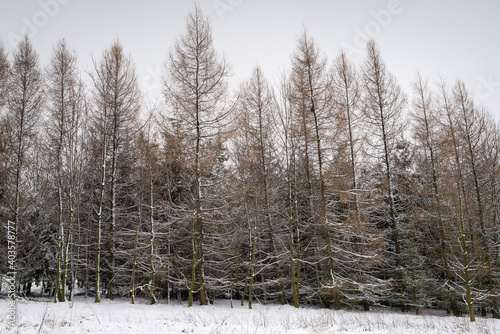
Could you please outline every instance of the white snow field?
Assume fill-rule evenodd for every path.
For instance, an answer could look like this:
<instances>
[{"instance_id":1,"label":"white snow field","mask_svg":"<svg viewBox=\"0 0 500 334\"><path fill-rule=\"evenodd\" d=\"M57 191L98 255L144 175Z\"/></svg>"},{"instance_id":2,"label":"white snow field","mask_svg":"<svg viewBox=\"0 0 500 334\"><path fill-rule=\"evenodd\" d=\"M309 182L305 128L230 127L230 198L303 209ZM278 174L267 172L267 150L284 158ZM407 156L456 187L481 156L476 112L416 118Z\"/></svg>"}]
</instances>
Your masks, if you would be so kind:
<instances>
[{"instance_id":1,"label":"white snow field","mask_svg":"<svg viewBox=\"0 0 500 334\"><path fill-rule=\"evenodd\" d=\"M179 304L175 302L170 304L148 305L143 300L133 305L127 300L123 299L111 301L105 299L96 305L91 299L79 298L73 303L54 303L43 299L18 302L19 316L19 328L7 328L8 299L0 299L0 334L9 333L20 333L24 334L37 333L118 333L131 333L136 334L163 333L228 334L267 333L271 334L286 333L298 334L323 333L414 333L438 334L477 333L491 334L500 333L500 320L477 317L476 323L470 323L466 317L457 318L450 316L436 314L432 315L416 315L380 309L368 312L324 310L307 307L296 309L291 306L269 305L260 305L256 302L252 310L240 306L238 301L233 302L234 308L230 308L229 301L216 301L214 305L187 307L186 303Z\"/></svg>"}]
</instances>

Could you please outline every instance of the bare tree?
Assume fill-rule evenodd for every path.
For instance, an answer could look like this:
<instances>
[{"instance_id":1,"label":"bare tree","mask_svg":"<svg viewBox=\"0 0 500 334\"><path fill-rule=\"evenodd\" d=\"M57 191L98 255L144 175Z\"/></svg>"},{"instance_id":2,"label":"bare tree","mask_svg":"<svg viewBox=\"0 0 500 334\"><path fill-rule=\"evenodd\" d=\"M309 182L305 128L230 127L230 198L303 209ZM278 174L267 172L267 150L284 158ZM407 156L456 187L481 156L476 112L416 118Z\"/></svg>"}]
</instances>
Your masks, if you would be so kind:
<instances>
[{"instance_id":1,"label":"bare tree","mask_svg":"<svg viewBox=\"0 0 500 334\"><path fill-rule=\"evenodd\" d=\"M486 289L489 295L494 296L490 299L492 311L495 317L499 317L498 303L495 291L494 275L493 268L491 261L491 243L489 239L489 218L484 209L484 185L482 171L483 160L481 157L486 157L485 146L485 140L487 137L487 123L484 113L476 107L463 82L459 81L453 88L453 99L456 109L456 121L459 132L464 141L465 150L464 155L472 179L473 191L476 209L474 216L477 217L479 245L481 258L485 268L485 273L481 275L486 284Z\"/></svg>"},{"instance_id":2,"label":"bare tree","mask_svg":"<svg viewBox=\"0 0 500 334\"><path fill-rule=\"evenodd\" d=\"M119 212L118 196L124 181L124 176L119 173L121 166L127 163L127 149L131 142L137 115L140 108L140 95L134 66L130 58L125 55L121 45L118 41L113 43L109 49L104 51L101 62L94 62L94 73L91 75L94 87L94 102L93 106L95 139L98 144L100 152L100 161L101 173L99 202L97 212L96 272L96 302L99 301L101 238L105 200L109 199L109 216L107 236L107 278L106 295L110 298L113 294L113 283L115 276L116 247L115 242ZM105 197L107 188L109 191L109 198Z\"/></svg>"},{"instance_id":3,"label":"bare tree","mask_svg":"<svg viewBox=\"0 0 500 334\"><path fill-rule=\"evenodd\" d=\"M459 261L461 261L460 269L464 285L465 294L464 299L468 309L469 317L471 322L475 321L474 309L473 307L472 284L474 280L472 276L472 252L470 238L467 238L466 223L465 219L466 201L465 202L466 193L464 185L464 176L463 161L457 129L453 117L455 110L453 102L447 87L443 81L439 86L440 107L446 116L447 124L447 133L450 138L450 144L452 152L452 158L450 159L453 163L453 178L456 188L456 205L455 214L459 231L459 240L461 256Z\"/></svg>"},{"instance_id":4,"label":"bare tree","mask_svg":"<svg viewBox=\"0 0 500 334\"><path fill-rule=\"evenodd\" d=\"M50 158L50 170L54 175L55 182L54 187L57 194L57 259L54 301L66 301L65 289L68 273L70 242L72 238L72 232L75 219L75 208L77 200L78 167L81 141L81 124L84 112L83 103L83 88L80 82L75 55L69 51L63 39L54 48L54 53L47 71L47 80L48 114L47 125L48 147Z\"/></svg>"},{"instance_id":5,"label":"bare tree","mask_svg":"<svg viewBox=\"0 0 500 334\"><path fill-rule=\"evenodd\" d=\"M30 161L33 156L37 133L37 124L40 119L44 101L43 96L43 83L42 74L39 66L37 53L33 49L32 45L27 36L19 43L14 55L11 73L11 83L8 98L7 120L9 131L9 137L12 142L9 160L10 170L9 181L9 197L8 204L11 211L11 217L15 225L18 245L17 249L19 258L18 265L18 271L23 274L29 275L30 253L35 249L28 244L32 230L25 214L28 206L30 194L30 188L34 180L30 179L28 172ZM31 280L29 276L24 280Z\"/></svg>"},{"instance_id":6,"label":"bare tree","mask_svg":"<svg viewBox=\"0 0 500 334\"><path fill-rule=\"evenodd\" d=\"M395 275L400 297L404 292L402 265L400 257L402 253L398 229L398 216L395 199L393 180L393 157L396 144L403 134L404 125L403 118L404 107L406 106L406 98L394 76L388 72L375 42L372 40L367 43L367 57L362 69L363 99L363 114L369 133L367 137L367 143L376 160L381 161L384 169L385 187L385 200L388 204L388 223L390 230L390 246L389 250L390 258L393 262L390 266Z\"/></svg>"},{"instance_id":7,"label":"bare tree","mask_svg":"<svg viewBox=\"0 0 500 334\"><path fill-rule=\"evenodd\" d=\"M191 213L189 230L192 256L189 291L189 306L192 306L193 294L198 292L200 304L207 305L205 278L203 273L205 257L204 249L205 227L207 196L210 192L210 182L206 182L210 166L216 161L213 149L221 139L221 132L224 121L232 109L227 107L227 85L225 80L228 75L229 68L224 59L220 60L213 46L211 27L208 19L196 5L194 9L188 16L186 20L186 32L175 44L167 59L167 73L165 81L165 96L187 137L186 158L189 162L192 175L190 182L191 193L192 197L188 206Z\"/></svg>"},{"instance_id":8,"label":"bare tree","mask_svg":"<svg viewBox=\"0 0 500 334\"><path fill-rule=\"evenodd\" d=\"M423 79L420 73L417 73L417 77L413 84L414 95L413 102L413 131L416 142L417 163L425 178L426 182L424 191L432 194L425 193L420 195L423 197L430 197L429 207L425 210L422 218L431 231L437 230L438 246L437 253L439 257L440 261L439 269L442 270L442 274L449 283L452 279L452 272L449 258L452 254L452 250L450 246L450 239L443 207L442 190L443 183L445 152L442 146L444 145L441 134L443 128L440 123L440 119L444 116L439 109L434 95L428 86L427 81ZM460 315L453 290L449 288L449 285L445 285L444 293L447 297L451 308L455 316Z\"/></svg>"},{"instance_id":9,"label":"bare tree","mask_svg":"<svg viewBox=\"0 0 500 334\"><path fill-rule=\"evenodd\" d=\"M327 194L325 177L326 163L326 157L329 151L328 142L330 115L331 97L329 93L329 79L326 72L326 59L321 56L315 42L304 32L298 42L297 50L293 57L291 78L292 82L292 97L296 112L300 115L302 143L304 155L304 168L309 190L309 200L310 212L314 221L319 224L324 241L328 272L325 287L328 291L336 309L340 308L338 293L339 287L336 283L333 253L331 242L331 219L327 205ZM313 178L317 178L318 190L313 184ZM319 202L313 201L316 195ZM318 281L319 286L324 285Z\"/></svg>"},{"instance_id":10,"label":"bare tree","mask_svg":"<svg viewBox=\"0 0 500 334\"><path fill-rule=\"evenodd\" d=\"M296 155L296 137L294 133L294 114L292 106L291 85L288 75L284 73L281 78L279 88L278 111L277 115L280 121L276 123L277 132L276 136L279 140L277 145L278 149L281 153L278 158L282 167L282 176L286 184L286 202L282 209L286 214L288 233L288 251L290 262L291 285L293 304L295 308L299 307L300 298L301 256L301 228L299 222L299 205L297 197L298 192L297 187L298 182L297 178Z\"/></svg>"},{"instance_id":11,"label":"bare tree","mask_svg":"<svg viewBox=\"0 0 500 334\"><path fill-rule=\"evenodd\" d=\"M361 120L361 94L360 79L355 66L347 57L343 49L333 63L331 73L331 89L333 98L334 122L331 127L333 148L332 161L332 166L329 172L332 186L339 198L339 206L347 208L338 210L339 221L334 238L337 256L336 265L338 280L342 282L342 292L346 303L361 303L364 309L368 310L371 303L375 303L380 294L385 290L384 283L372 275L372 267L379 261L380 247L380 236L374 224L369 221L365 205L368 192L363 187L360 176L364 158L361 154L363 135Z\"/></svg>"},{"instance_id":12,"label":"bare tree","mask_svg":"<svg viewBox=\"0 0 500 334\"><path fill-rule=\"evenodd\" d=\"M276 101L273 91L264 77L260 68L256 67L253 72L252 77L244 84L241 95L239 113L240 120L237 131L238 135L236 143L238 171L241 175L241 182L247 184L245 194L246 199L245 206L248 215L247 220L253 222L253 227L248 229L251 233L250 262L249 277L250 281L248 294L249 308L252 308L252 295L254 279L256 274L255 267L257 245L258 240L263 238L258 236L265 233L269 249L260 251L269 256L269 261L261 258L259 262L269 262L274 271L274 275L277 282L279 297L282 304L286 303L282 285L275 241L275 230L277 226L277 216L273 208L276 202L271 193L273 189L273 176L276 172L276 150L273 140L275 129L275 120L277 109Z\"/></svg>"}]
</instances>

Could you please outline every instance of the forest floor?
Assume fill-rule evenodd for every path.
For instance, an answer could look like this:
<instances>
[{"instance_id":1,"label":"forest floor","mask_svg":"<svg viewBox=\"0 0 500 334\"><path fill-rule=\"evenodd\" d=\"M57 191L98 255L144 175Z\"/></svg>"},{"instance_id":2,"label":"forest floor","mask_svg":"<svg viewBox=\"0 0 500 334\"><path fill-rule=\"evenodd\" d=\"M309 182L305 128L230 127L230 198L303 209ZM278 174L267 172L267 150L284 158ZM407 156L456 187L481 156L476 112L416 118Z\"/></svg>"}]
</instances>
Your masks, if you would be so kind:
<instances>
[{"instance_id":1,"label":"forest floor","mask_svg":"<svg viewBox=\"0 0 500 334\"><path fill-rule=\"evenodd\" d=\"M446 315L442 312L422 310L422 315L398 312L385 309L375 309L369 312L355 311L337 311L306 307L296 309L291 306L271 305L261 305L255 301L252 310L239 305L239 301L234 301L232 309L228 300L218 300L211 306L195 306L188 308L186 303L173 302L169 304L148 305L145 300L140 300L132 305L128 299L103 300L96 305L91 298L77 297L74 303L68 302L55 304L45 297L18 301L18 328L7 328L8 301L4 295L0 301L0 334L15 333L29 334L34 333L99 333L122 334L161 333L228 334L267 333L271 334L286 333L298 334L323 333L422 333L431 334L480 333L489 334L500 333L500 320L478 317L475 323L470 323L467 317L455 317Z\"/></svg>"}]
</instances>

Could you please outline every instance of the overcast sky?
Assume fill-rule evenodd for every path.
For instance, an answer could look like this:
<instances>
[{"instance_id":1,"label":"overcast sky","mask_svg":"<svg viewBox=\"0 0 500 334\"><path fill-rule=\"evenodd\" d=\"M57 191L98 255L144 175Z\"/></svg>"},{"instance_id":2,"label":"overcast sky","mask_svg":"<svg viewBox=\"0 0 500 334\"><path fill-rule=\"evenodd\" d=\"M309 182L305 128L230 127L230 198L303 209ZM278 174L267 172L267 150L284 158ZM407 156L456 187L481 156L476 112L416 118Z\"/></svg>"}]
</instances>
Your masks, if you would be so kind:
<instances>
[{"instance_id":1,"label":"overcast sky","mask_svg":"<svg viewBox=\"0 0 500 334\"><path fill-rule=\"evenodd\" d=\"M297 38L305 26L322 51L331 61L343 47L356 63L360 64L364 57L364 44L369 37L374 38L390 71L397 77L406 93L411 94L410 84L418 68L429 80L436 80L439 74L452 83L457 79L463 80L479 102L490 110L500 121L500 1L492 0L467 1L463 0L364 0L197 0L199 6L212 20L214 42L218 51L226 56L233 68L233 82L237 83L249 77L254 66L259 63L269 80L277 80L280 71L290 65L290 56L295 49ZM185 29L185 17L194 5L194 1L176 0L0 0L0 38L11 55L19 38L26 32L30 35L43 65L47 65L54 44L60 39L65 38L70 47L76 51L83 69L90 69L92 57L99 58L103 50L117 37L136 63L141 85L152 101L159 96L161 74L168 50Z\"/></svg>"}]
</instances>

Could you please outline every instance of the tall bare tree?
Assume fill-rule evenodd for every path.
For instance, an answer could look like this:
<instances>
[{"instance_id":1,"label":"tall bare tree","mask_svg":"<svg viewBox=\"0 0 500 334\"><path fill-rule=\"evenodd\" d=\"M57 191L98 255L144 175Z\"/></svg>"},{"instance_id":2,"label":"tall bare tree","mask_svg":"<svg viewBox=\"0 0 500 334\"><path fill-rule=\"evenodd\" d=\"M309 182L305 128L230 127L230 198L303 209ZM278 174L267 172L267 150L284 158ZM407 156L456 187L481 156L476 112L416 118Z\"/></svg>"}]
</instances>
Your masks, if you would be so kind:
<instances>
[{"instance_id":1,"label":"tall bare tree","mask_svg":"<svg viewBox=\"0 0 500 334\"><path fill-rule=\"evenodd\" d=\"M428 208L424 208L422 220L429 225L430 233L437 235L438 242L437 253L440 261L438 267L448 282L452 281L452 271L450 263L450 258L452 251L448 225L443 206L442 190L443 184L445 152L442 135L443 127L439 121L445 117L438 106L436 98L429 87L427 81L418 73L413 85L414 94L413 103L413 111L411 115L413 120L413 133L416 143L417 164L425 177L425 182L422 197L430 196L430 202ZM443 293L443 297L447 296L449 306L455 316L459 316L459 311L453 290L447 284Z\"/></svg>"},{"instance_id":2,"label":"tall bare tree","mask_svg":"<svg viewBox=\"0 0 500 334\"><path fill-rule=\"evenodd\" d=\"M475 322L475 317L473 305L474 301L472 288L474 280L472 262L472 256L474 252L471 246L471 234L467 232L466 219L466 193L464 177L463 156L460 148L461 146L457 127L453 118L455 110L455 108L451 94L444 81L439 83L439 105L446 117L446 127L451 149L451 157L449 160L453 163L452 172L452 179L454 183L456 198L454 198L455 206L455 218L459 229L458 236L460 251L459 269L457 274L461 276L464 284L464 298L468 311L469 317L471 322Z\"/></svg>"},{"instance_id":3,"label":"tall bare tree","mask_svg":"<svg viewBox=\"0 0 500 334\"><path fill-rule=\"evenodd\" d=\"M297 177L295 141L296 137L294 133L294 114L292 106L291 83L287 74L283 73L280 80L277 118L280 120L276 122L277 133L275 137L279 139L276 145L281 153L278 158L282 167L282 177L286 185L286 201L282 210L286 212L287 225L288 231L288 251L290 262L291 287L293 304L295 308L299 307L300 298L301 256L301 230L299 222L299 204L297 198Z\"/></svg>"},{"instance_id":4,"label":"tall bare tree","mask_svg":"<svg viewBox=\"0 0 500 334\"><path fill-rule=\"evenodd\" d=\"M57 259L54 301L66 301L66 296L65 290L68 273L70 244L74 227L75 214L77 203L77 190L79 177L78 172L81 161L81 150L82 122L84 118L83 88L80 82L75 55L68 50L66 43L63 39L54 47L53 56L47 71L47 82L48 112L47 123L48 149L50 157L50 170L54 175L55 184L53 186L57 194Z\"/></svg>"},{"instance_id":5,"label":"tall bare tree","mask_svg":"<svg viewBox=\"0 0 500 334\"><path fill-rule=\"evenodd\" d=\"M369 149L378 161L382 163L385 182L384 188L385 190L384 199L388 204L387 216L390 233L389 261L394 261L390 265L397 281L400 296L404 295L404 288L401 257L401 245L399 237L398 214L395 202L395 197L393 181L394 176L392 171L393 165L394 151L398 141L403 134L404 124L404 109L406 105L406 96L401 90L396 78L388 71L381 57L380 52L375 42L372 40L367 43L367 57L362 69L363 101L363 113L368 131L367 142Z\"/></svg>"},{"instance_id":6,"label":"tall bare tree","mask_svg":"<svg viewBox=\"0 0 500 334\"><path fill-rule=\"evenodd\" d=\"M466 163L470 172L473 189L474 189L472 197L475 202L474 216L477 217L477 230L479 242L480 254L485 268L485 272L481 274L481 279L485 281L488 294L494 296L490 299L492 311L495 317L499 317L498 303L496 295L496 285L494 281L494 271L491 260L491 248L492 244L489 235L490 226L489 217L485 211L485 206L483 173L484 157L486 157L485 144L488 132L486 118L482 110L478 109L466 88L463 82L459 81L453 88L453 98L456 109L456 120L458 133L463 138L465 150L464 155Z\"/></svg>"},{"instance_id":7,"label":"tall bare tree","mask_svg":"<svg viewBox=\"0 0 500 334\"><path fill-rule=\"evenodd\" d=\"M41 71L38 61L38 56L27 36L19 43L15 52L11 72L11 83L8 97L7 122L9 130L8 138L11 142L9 156L10 173L9 180L9 199L8 203L11 213L11 217L15 227L17 237L18 264L20 273L29 273L30 253L35 249L29 245L32 228L25 214L29 204L30 188L35 180L28 178L29 163L33 156L37 133L37 124L41 117L44 100L43 95L43 80ZM26 280L30 280L29 276Z\"/></svg>"},{"instance_id":8,"label":"tall bare tree","mask_svg":"<svg viewBox=\"0 0 500 334\"><path fill-rule=\"evenodd\" d=\"M273 91L264 77L260 68L256 67L253 72L252 77L244 84L241 95L239 110L238 137L236 142L238 169L241 174L242 183L247 184L245 194L247 198L245 206L249 215L247 221L253 221L254 225L251 230L250 265L250 280L248 296L250 309L252 304L252 295L254 279L256 274L255 268L256 250L259 239L266 239L258 235L267 235L268 250L261 250L265 254L269 254L269 261L273 269L277 285L280 300L281 304L286 304L276 248L275 235L277 217L274 207L276 202L271 193L274 188L273 183L273 176L277 170L276 159L276 148L273 142L275 127L277 107L276 101ZM257 259L262 263L266 259Z\"/></svg>"},{"instance_id":9,"label":"tall bare tree","mask_svg":"<svg viewBox=\"0 0 500 334\"><path fill-rule=\"evenodd\" d=\"M331 88L333 99L332 103L334 111L333 115L334 121L329 130L333 134L332 166L330 170L332 188L338 194L340 206L344 203L346 208L338 211L339 220L343 224L339 224L334 235L335 247L338 257L336 269L339 280L343 282L342 294L346 297L344 302L360 304L367 310L372 302L373 304L385 288L384 283L371 274L372 268L378 261L380 250L380 237L375 225L371 223L367 216L367 211L363 204L367 193L363 187L360 175L363 168L362 143L363 138L361 110L362 106L360 80L357 69L342 50L333 62L331 72Z\"/></svg>"},{"instance_id":10,"label":"tall bare tree","mask_svg":"<svg viewBox=\"0 0 500 334\"><path fill-rule=\"evenodd\" d=\"M326 71L327 59L321 56L318 48L313 40L305 31L299 39L297 49L292 59L292 71L291 75L292 85L292 96L295 110L300 116L301 123L300 127L302 139L302 147L304 154L304 168L309 190L309 205L313 220L318 224L325 244L325 252L327 264L326 283L317 282L325 287L336 309L340 308L338 293L339 287L336 282L335 275L333 248L331 242L331 228L333 220L331 216L331 211L327 209L327 187L325 176L327 157L330 151L329 140L332 119L331 108L330 82ZM313 185L317 179L317 187ZM314 200L315 196L318 200Z\"/></svg>"},{"instance_id":11,"label":"tall bare tree","mask_svg":"<svg viewBox=\"0 0 500 334\"><path fill-rule=\"evenodd\" d=\"M204 265L205 257L204 248L206 209L210 187L210 182L205 182L210 175L209 170L215 161L214 149L221 140L221 132L224 121L232 109L227 107L227 88L226 79L228 75L229 68L224 58L220 59L215 50L213 44L211 26L208 19L196 5L194 9L186 18L186 32L175 44L168 57L165 84L165 96L187 137L188 145L185 149L186 158L189 162L192 175L189 186L192 197L188 206L191 213L189 228L192 258L189 288L189 306L193 301L193 295L198 292L200 304L207 305L206 288L204 274Z\"/></svg>"},{"instance_id":12,"label":"tall bare tree","mask_svg":"<svg viewBox=\"0 0 500 334\"><path fill-rule=\"evenodd\" d=\"M137 115L140 108L140 93L134 66L130 57L126 56L120 43L117 41L112 44L110 48L104 51L102 58L99 62L94 62L94 71L91 75L94 87L94 102L93 107L95 134L100 153L100 161L101 175L97 214L96 270L96 303L99 299L101 241L101 235L103 220L103 210L107 200L109 204L109 221L106 222L108 227L106 244L107 248L106 264L107 276L106 296L110 298L113 294L113 283L115 276L116 245L115 241L117 230L117 223L120 212L118 197L124 182L124 176L120 172L127 161L128 148L132 140ZM110 195L105 198L107 189Z\"/></svg>"}]
</instances>

